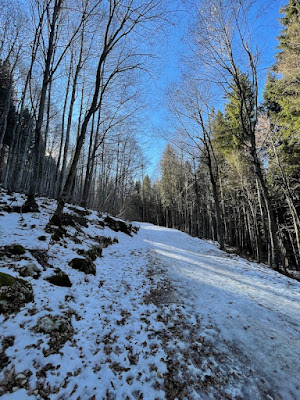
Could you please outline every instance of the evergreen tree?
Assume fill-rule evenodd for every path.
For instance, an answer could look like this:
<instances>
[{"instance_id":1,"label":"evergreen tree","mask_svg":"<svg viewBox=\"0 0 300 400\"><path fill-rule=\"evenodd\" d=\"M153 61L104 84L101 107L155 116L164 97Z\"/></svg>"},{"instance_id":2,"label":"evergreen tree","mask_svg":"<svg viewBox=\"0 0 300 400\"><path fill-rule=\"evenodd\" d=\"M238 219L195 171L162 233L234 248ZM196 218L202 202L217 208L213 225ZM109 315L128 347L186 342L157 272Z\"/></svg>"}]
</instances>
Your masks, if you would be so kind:
<instances>
[{"instance_id":1,"label":"evergreen tree","mask_svg":"<svg viewBox=\"0 0 300 400\"><path fill-rule=\"evenodd\" d=\"M165 212L165 218L167 227L177 227L178 218L178 212L177 214L178 207L177 205L178 197L182 183L180 180L181 168L180 161L178 156L175 151L170 144L168 144L162 158L161 165L162 174L161 181L161 195L163 207Z\"/></svg>"},{"instance_id":2,"label":"evergreen tree","mask_svg":"<svg viewBox=\"0 0 300 400\"><path fill-rule=\"evenodd\" d=\"M125 208L124 217L125 218L132 221L143 221L143 206L141 192L141 185L140 181L137 181L131 193L127 196L125 204Z\"/></svg>"},{"instance_id":3,"label":"evergreen tree","mask_svg":"<svg viewBox=\"0 0 300 400\"><path fill-rule=\"evenodd\" d=\"M279 47L280 51L277 56L277 62L274 67L275 74L269 74L264 95L266 102L266 106L270 116L275 132L275 138L277 150L282 162L285 166L285 170L288 175L299 176L300 170L300 71L299 67L300 59L300 4L298 0L289 0L289 3L281 9L285 16L280 20L284 28L279 38Z\"/></svg>"},{"instance_id":4,"label":"evergreen tree","mask_svg":"<svg viewBox=\"0 0 300 400\"><path fill-rule=\"evenodd\" d=\"M264 95L266 108L271 124L271 137L269 149L269 179L273 187L276 196L279 222L282 227L281 231L282 241L287 243L287 253L294 254L293 264L300 265L300 221L299 217L300 209L299 199L300 193L299 183L300 169L300 72L299 68L300 58L300 4L298 0L289 0L288 4L280 10L285 15L280 19L284 29L278 39L280 51L277 56L277 61L273 69L273 73L269 74Z\"/></svg>"}]
</instances>

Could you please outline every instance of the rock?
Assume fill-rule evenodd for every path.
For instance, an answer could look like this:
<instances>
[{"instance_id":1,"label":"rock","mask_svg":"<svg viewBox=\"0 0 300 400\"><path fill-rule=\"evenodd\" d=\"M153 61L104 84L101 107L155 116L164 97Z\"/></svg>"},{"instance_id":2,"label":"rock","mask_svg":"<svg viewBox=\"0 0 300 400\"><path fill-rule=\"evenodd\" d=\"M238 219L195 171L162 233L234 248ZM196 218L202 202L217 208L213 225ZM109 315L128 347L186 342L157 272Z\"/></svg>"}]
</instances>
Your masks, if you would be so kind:
<instances>
[{"instance_id":1,"label":"rock","mask_svg":"<svg viewBox=\"0 0 300 400\"><path fill-rule=\"evenodd\" d=\"M15 339L15 337L13 336L6 336L8 337L4 337L2 341L2 347L4 351L8 348L12 346L13 346Z\"/></svg>"},{"instance_id":2,"label":"rock","mask_svg":"<svg viewBox=\"0 0 300 400\"><path fill-rule=\"evenodd\" d=\"M20 307L26 303L31 302L34 300L32 286L24 280L12 277L11 275L0 272L0 313L10 313L19 311Z\"/></svg>"},{"instance_id":3,"label":"rock","mask_svg":"<svg viewBox=\"0 0 300 400\"><path fill-rule=\"evenodd\" d=\"M71 280L70 282L69 276L59 269L56 269L56 274L52 276L45 278L48 282L54 285L64 287L71 287L72 285Z\"/></svg>"},{"instance_id":4,"label":"rock","mask_svg":"<svg viewBox=\"0 0 300 400\"><path fill-rule=\"evenodd\" d=\"M40 277L41 271L34 263L31 262L20 268L19 272L22 277L26 277L30 276L36 279Z\"/></svg>"},{"instance_id":5,"label":"rock","mask_svg":"<svg viewBox=\"0 0 300 400\"><path fill-rule=\"evenodd\" d=\"M79 225L86 227L88 226L88 222L86 217L83 215L78 215L66 213L61 214L63 215L58 216L54 214L52 217L50 222L51 224L59 227L64 226L71 226L75 227Z\"/></svg>"},{"instance_id":6,"label":"rock","mask_svg":"<svg viewBox=\"0 0 300 400\"><path fill-rule=\"evenodd\" d=\"M10 361L8 357L7 356L3 350L1 353L0 351L0 370L1 370L6 367L9 363Z\"/></svg>"},{"instance_id":7,"label":"rock","mask_svg":"<svg viewBox=\"0 0 300 400\"><path fill-rule=\"evenodd\" d=\"M72 330L72 326L68 319L60 316L52 316L51 315L40 318L37 324L34 328L35 331L39 333L43 333L53 335L51 334L58 333L63 333Z\"/></svg>"},{"instance_id":8,"label":"rock","mask_svg":"<svg viewBox=\"0 0 300 400\"><path fill-rule=\"evenodd\" d=\"M114 243L116 243L115 240L116 239L117 241L117 238L114 239L114 241L110 238L112 237L100 236L95 236L93 239L99 243L102 248L106 248Z\"/></svg>"},{"instance_id":9,"label":"rock","mask_svg":"<svg viewBox=\"0 0 300 400\"><path fill-rule=\"evenodd\" d=\"M38 333L50 334L49 349L47 350L43 349L44 356L57 353L63 346L66 342L72 338L74 331L70 320L68 317L47 315L39 319L36 325L33 330Z\"/></svg>"},{"instance_id":10,"label":"rock","mask_svg":"<svg viewBox=\"0 0 300 400\"><path fill-rule=\"evenodd\" d=\"M27 377L23 374L22 373L18 374L15 378L15 379L22 380L26 379Z\"/></svg>"},{"instance_id":11,"label":"rock","mask_svg":"<svg viewBox=\"0 0 300 400\"><path fill-rule=\"evenodd\" d=\"M96 273L96 267L92 260L88 258L75 258L69 262L69 265L74 269L76 269L85 273L86 274L91 274L95 275Z\"/></svg>"},{"instance_id":12,"label":"rock","mask_svg":"<svg viewBox=\"0 0 300 400\"><path fill-rule=\"evenodd\" d=\"M120 231L129 235L131 235L131 231L130 226L129 226L123 221L114 219L109 216L107 216L104 218L104 222L108 227L116 232L118 232Z\"/></svg>"},{"instance_id":13,"label":"rock","mask_svg":"<svg viewBox=\"0 0 300 400\"><path fill-rule=\"evenodd\" d=\"M89 258L93 261L95 261L97 257L101 257L102 255L102 246L92 246L91 248L86 251L87 250L82 249L78 249L77 251L78 255L80 255L84 257L86 256L88 260Z\"/></svg>"},{"instance_id":14,"label":"rock","mask_svg":"<svg viewBox=\"0 0 300 400\"><path fill-rule=\"evenodd\" d=\"M79 215L83 216L87 216L91 215L91 211L84 209L79 209L75 207L69 206L69 209L75 213L77 213Z\"/></svg>"},{"instance_id":15,"label":"rock","mask_svg":"<svg viewBox=\"0 0 300 400\"><path fill-rule=\"evenodd\" d=\"M109 216L106 216L104 220L104 223L111 229L116 232L120 232L118 231L128 234L130 237L132 233L132 232L137 233L138 229L137 227L133 227L132 224L126 222L118 219L115 219Z\"/></svg>"},{"instance_id":16,"label":"rock","mask_svg":"<svg viewBox=\"0 0 300 400\"><path fill-rule=\"evenodd\" d=\"M39 212L39 208L38 205L35 200L34 196L30 195L29 194L27 199L21 208L21 210L23 213L34 212Z\"/></svg>"},{"instance_id":17,"label":"rock","mask_svg":"<svg viewBox=\"0 0 300 400\"><path fill-rule=\"evenodd\" d=\"M18 244L14 244L10 246L5 246L6 250L12 255L23 255L26 251L24 247L22 245Z\"/></svg>"},{"instance_id":18,"label":"rock","mask_svg":"<svg viewBox=\"0 0 300 400\"><path fill-rule=\"evenodd\" d=\"M93 261L95 261L97 257L101 257L102 255L102 247L100 246L94 246L85 252L88 257Z\"/></svg>"},{"instance_id":19,"label":"rock","mask_svg":"<svg viewBox=\"0 0 300 400\"><path fill-rule=\"evenodd\" d=\"M43 235L42 235L38 237L38 240L42 241L46 241L47 239L47 237Z\"/></svg>"}]
</instances>

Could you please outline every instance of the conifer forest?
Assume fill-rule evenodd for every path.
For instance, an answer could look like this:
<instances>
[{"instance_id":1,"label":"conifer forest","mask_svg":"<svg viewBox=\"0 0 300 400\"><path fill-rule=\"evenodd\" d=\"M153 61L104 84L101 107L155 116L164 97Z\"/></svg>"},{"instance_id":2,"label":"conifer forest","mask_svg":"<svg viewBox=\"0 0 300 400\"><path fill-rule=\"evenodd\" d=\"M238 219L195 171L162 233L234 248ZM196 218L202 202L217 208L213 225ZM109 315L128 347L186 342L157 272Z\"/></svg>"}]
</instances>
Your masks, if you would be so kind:
<instances>
[{"instance_id":1,"label":"conifer forest","mask_svg":"<svg viewBox=\"0 0 300 400\"><path fill-rule=\"evenodd\" d=\"M199 238L217 241L221 250L225 249L257 262L268 264L270 268L290 276L300 275L300 0L283 0L277 18L280 22L273 64L263 65L263 38L256 38L255 29L263 15L256 16L259 1L211 0L173 2L156 0L0 0L0 184L8 193L19 192L27 195L22 212L37 210L36 196L42 196L57 200L56 210L52 218L59 222L65 202L71 203L132 221L148 222L180 230ZM147 80L158 80L159 70L157 64L165 55L159 51L159 40L181 20L181 11L189 23L183 44L187 51L182 56L182 74L165 91L165 101L169 123L161 127L160 133L164 138L164 148L159 165L160 173L153 177L147 169L147 163L154 155L145 150L140 138L146 118ZM148 133L150 142L158 133Z\"/></svg>"}]
</instances>

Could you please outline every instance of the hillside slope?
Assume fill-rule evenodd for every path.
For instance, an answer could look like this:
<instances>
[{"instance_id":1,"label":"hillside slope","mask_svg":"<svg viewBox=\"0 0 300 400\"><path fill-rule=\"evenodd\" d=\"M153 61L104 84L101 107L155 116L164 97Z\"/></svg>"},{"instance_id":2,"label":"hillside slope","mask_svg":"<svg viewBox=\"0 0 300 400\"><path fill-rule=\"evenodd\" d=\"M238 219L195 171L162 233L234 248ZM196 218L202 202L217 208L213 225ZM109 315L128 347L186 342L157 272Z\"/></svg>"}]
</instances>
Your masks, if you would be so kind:
<instances>
[{"instance_id":1,"label":"hillside slope","mask_svg":"<svg viewBox=\"0 0 300 400\"><path fill-rule=\"evenodd\" d=\"M4 399L182 399L300 399L299 377L300 341L300 284L261 265L254 264L220 251L215 245L189 236L178 231L142 223L138 233L130 226L72 206L67 206L64 230L46 226L56 204L48 199L39 199L40 213L21 214L17 211L23 200L21 195L9 196L3 193L0 214L1 283L0 288L0 331L2 348L0 352L0 396ZM13 283L30 293L20 299L15 292L13 311L3 299L3 288L11 285L12 277L24 279ZM121 228L128 233L115 231Z\"/></svg>"}]
</instances>

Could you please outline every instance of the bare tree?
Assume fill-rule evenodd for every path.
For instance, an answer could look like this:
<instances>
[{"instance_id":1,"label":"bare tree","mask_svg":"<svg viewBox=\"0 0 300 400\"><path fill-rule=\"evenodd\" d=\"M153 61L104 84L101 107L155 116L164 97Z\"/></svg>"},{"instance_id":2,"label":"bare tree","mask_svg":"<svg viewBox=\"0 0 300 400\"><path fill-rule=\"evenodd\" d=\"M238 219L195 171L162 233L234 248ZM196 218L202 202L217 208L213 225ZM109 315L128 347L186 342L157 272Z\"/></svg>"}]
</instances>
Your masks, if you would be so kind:
<instances>
[{"instance_id":1,"label":"bare tree","mask_svg":"<svg viewBox=\"0 0 300 400\"><path fill-rule=\"evenodd\" d=\"M240 2L233 0L214 0L203 2L198 14L198 24L194 34L197 45L197 55L200 62L202 79L216 83L227 95L234 90L234 96L238 99L241 134L239 138L247 149L251 158L264 205L263 209L268 225L270 244L270 263L274 269L278 269L280 264L280 254L277 233L276 221L272 207L270 195L257 151L256 137L255 133L258 117L258 51L253 49L251 45L251 33L248 27L247 20L252 3L251 1ZM250 84L253 95L253 104L249 105L246 89L243 83L243 76L246 76Z\"/></svg>"},{"instance_id":2,"label":"bare tree","mask_svg":"<svg viewBox=\"0 0 300 400\"><path fill-rule=\"evenodd\" d=\"M195 159L195 158L204 160L208 168L214 203L217 228L217 235L221 250L224 249L224 225L222 219L222 214L220 196L218 164L214 151L211 139L210 118L212 108L210 104L211 96L208 85L203 85L199 88L196 81L186 79L183 86L170 94L170 103L171 109L177 121L178 126L178 130L181 134L181 138L177 145L179 145Z\"/></svg>"},{"instance_id":3,"label":"bare tree","mask_svg":"<svg viewBox=\"0 0 300 400\"><path fill-rule=\"evenodd\" d=\"M101 52L98 59L95 74L95 79L93 95L87 110L81 126L71 166L54 215L53 221L59 221L64 207L65 202L68 198L72 187L81 150L84 143L89 123L92 117L97 111L101 105L100 98L103 71L106 63L110 60L114 58L114 52L119 51L125 46L130 36L140 27L144 28L146 24L158 18L159 14L158 7L162 0L149 0L145 1L127 0L110 0L108 9L103 10L106 20Z\"/></svg>"}]
</instances>

